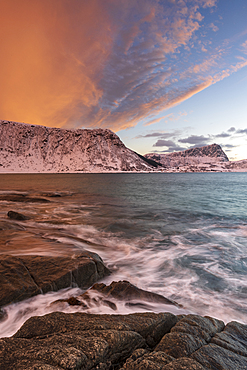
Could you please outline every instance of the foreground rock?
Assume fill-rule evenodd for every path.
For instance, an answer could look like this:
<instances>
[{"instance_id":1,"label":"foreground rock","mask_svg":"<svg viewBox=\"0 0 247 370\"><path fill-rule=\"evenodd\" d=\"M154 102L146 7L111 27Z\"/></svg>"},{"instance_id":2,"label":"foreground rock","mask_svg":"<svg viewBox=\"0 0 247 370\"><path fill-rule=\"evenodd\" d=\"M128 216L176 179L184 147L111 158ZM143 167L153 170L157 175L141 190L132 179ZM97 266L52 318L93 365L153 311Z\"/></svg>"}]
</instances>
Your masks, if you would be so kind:
<instances>
[{"instance_id":1,"label":"foreground rock","mask_svg":"<svg viewBox=\"0 0 247 370\"><path fill-rule=\"evenodd\" d=\"M163 369L168 370L204 370L208 369L217 370L242 370L247 368L247 355L246 351L247 339L247 325L231 322L225 327L223 322L209 317L202 317L195 315L177 316L170 313L139 313L128 315L94 315L82 313L66 314L58 312L43 316L30 318L13 337L0 339L0 362L3 369L8 370L16 368L22 370L41 369L45 370L64 369L88 369L155 370Z\"/></svg>"},{"instance_id":2,"label":"foreground rock","mask_svg":"<svg viewBox=\"0 0 247 370\"><path fill-rule=\"evenodd\" d=\"M77 286L86 289L103 277L109 275L110 271L105 267L102 260L97 254L85 251L73 258L67 257L28 256L30 255L16 257L7 255L0 255L0 307L10 303L17 302L29 298L38 294L61 289L72 286Z\"/></svg>"},{"instance_id":3,"label":"foreground rock","mask_svg":"<svg viewBox=\"0 0 247 370\"><path fill-rule=\"evenodd\" d=\"M135 286L127 281L119 281L117 282L113 282L108 286L103 283L98 283L94 284L91 288L81 295L75 297L71 297L67 299L61 299L54 302L51 304L57 304L68 303L69 305L76 306L74 305L82 306L86 309L96 306L98 306L102 304L108 306L113 310L117 310L117 301L125 301L125 305L130 306L141 307L148 310L150 308L148 303L157 303L167 305L173 305L177 307L183 307L175 302L161 295L152 292L146 291Z\"/></svg>"}]
</instances>

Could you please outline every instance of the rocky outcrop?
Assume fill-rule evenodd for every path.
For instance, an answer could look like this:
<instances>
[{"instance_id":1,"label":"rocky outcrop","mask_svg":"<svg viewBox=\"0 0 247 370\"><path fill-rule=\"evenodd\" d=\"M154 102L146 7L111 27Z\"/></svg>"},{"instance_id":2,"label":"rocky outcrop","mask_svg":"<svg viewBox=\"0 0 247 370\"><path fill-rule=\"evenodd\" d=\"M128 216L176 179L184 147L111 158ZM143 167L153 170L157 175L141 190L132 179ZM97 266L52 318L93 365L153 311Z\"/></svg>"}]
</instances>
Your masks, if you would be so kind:
<instances>
[{"instance_id":1,"label":"rocky outcrop","mask_svg":"<svg viewBox=\"0 0 247 370\"><path fill-rule=\"evenodd\" d=\"M98 283L94 284L91 288L81 295L75 297L71 297L67 299L61 299L54 302L52 304L56 304L67 303L74 306L74 305L83 306L85 309L100 305L101 304L109 306L113 310L117 310L117 301L125 301L126 306L131 305L136 307L140 306L140 307L148 309L147 302L157 303L167 305L173 305L177 307L182 307L178 303L167 298L159 294L143 290L135 286L127 281L122 281L114 282L114 281L108 286L103 283ZM100 293L96 295L95 293Z\"/></svg>"},{"instance_id":2,"label":"rocky outcrop","mask_svg":"<svg viewBox=\"0 0 247 370\"><path fill-rule=\"evenodd\" d=\"M247 326L236 322L232 322L224 326L223 322L210 317L201 317L196 315L176 316L170 313L142 313L126 315L95 315L80 313L66 314L57 312L43 316L30 318L13 337L0 339L0 362L3 369L8 370L15 368L22 370L41 369L45 370L66 369L100 369L109 370L113 369L130 370L218 370L243 370L247 368L247 356L246 352L247 336ZM183 336L183 341L179 340L179 335Z\"/></svg>"},{"instance_id":3,"label":"rocky outcrop","mask_svg":"<svg viewBox=\"0 0 247 370\"><path fill-rule=\"evenodd\" d=\"M97 281L110 273L103 263L100 257L96 254L85 250L83 253L72 258L66 257L29 256L29 255L16 257L7 255L0 255L0 307L11 303L20 301L41 293L45 293L49 291L56 291L67 287L76 286L87 289Z\"/></svg>"},{"instance_id":4,"label":"rocky outcrop","mask_svg":"<svg viewBox=\"0 0 247 370\"><path fill-rule=\"evenodd\" d=\"M154 167L141 158L134 152L126 147L116 134L107 129L84 129L70 130L18 123L9 121L0 121L0 172L24 172L28 173L33 172L93 172L116 171L151 171Z\"/></svg>"}]
</instances>

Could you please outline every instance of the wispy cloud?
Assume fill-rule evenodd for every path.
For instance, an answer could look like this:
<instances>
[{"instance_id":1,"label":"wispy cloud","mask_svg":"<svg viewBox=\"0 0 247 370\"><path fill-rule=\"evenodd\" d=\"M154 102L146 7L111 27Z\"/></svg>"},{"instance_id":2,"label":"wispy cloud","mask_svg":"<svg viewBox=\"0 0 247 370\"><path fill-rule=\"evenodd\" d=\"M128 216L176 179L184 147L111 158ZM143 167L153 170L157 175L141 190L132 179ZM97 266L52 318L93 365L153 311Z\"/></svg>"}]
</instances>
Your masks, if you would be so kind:
<instances>
[{"instance_id":1,"label":"wispy cloud","mask_svg":"<svg viewBox=\"0 0 247 370\"><path fill-rule=\"evenodd\" d=\"M212 23L208 26L215 32L217 32L219 29L217 26Z\"/></svg>"},{"instance_id":2,"label":"wispy cloud","mask_svg":"<svg viewBox=\"0 0 247 370\"><path fill-rule=\"evenodd\" d=\"M151 119L153 120L149 121L142 126L148 126L159 122L164 119L166 119L169 115L165 116L155 119Z\"/></svg>"},{"instance_id":3,"label":"wispy cloud","mask_svg":"<svg viewBox=\"0 0 247 370\"><path fill-rule=\"evenodd\" d=\"M217 26L207 14L206 9L217 11L217 0L165 1L151 0L94 0L90 1L72 0L35 1L31 0L8 0L2 4L0 18L0 44L2 52L0 76L1 81L0 100L0 118L61 127L107 127L116 131L134 126L148 117L153 117L165 109L175 106L247 65L246 52L246 42L239 40L238 49L231 40L221 40L216 44L211 43L205 32L216 31ZM153 118L144 125L152 125L163 119L171 120L177 117L164 115L160 118ZM227 56L232 54L233 47L238 50L239 60L235 62Z\"/></svg>"}]
</instances>

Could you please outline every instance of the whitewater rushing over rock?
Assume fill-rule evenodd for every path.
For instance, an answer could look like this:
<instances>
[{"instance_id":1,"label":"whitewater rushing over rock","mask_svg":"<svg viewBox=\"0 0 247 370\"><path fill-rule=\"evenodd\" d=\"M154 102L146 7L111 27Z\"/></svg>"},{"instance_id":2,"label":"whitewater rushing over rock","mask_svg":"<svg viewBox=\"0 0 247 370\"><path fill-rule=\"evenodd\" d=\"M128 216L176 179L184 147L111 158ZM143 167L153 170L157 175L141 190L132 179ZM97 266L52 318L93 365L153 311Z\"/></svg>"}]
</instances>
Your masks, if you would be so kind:
<instances>
[{"instance_id":1,"label":"whitewater rushing over rock","mask_svg":"<svg viewBox=\"0 0 247 370\"><path fill-rule=\"evenodd\" d=\"M126 147L116 134L107 129L86 129L68 130L28 124L5 121L0 121L0 172L23 172L27 173L48 172L56 173L59 172L93 172L116 171L150 171L153 167L146 162L145 158L141 158L134 152Z\"/></svg>"}]
</instances>

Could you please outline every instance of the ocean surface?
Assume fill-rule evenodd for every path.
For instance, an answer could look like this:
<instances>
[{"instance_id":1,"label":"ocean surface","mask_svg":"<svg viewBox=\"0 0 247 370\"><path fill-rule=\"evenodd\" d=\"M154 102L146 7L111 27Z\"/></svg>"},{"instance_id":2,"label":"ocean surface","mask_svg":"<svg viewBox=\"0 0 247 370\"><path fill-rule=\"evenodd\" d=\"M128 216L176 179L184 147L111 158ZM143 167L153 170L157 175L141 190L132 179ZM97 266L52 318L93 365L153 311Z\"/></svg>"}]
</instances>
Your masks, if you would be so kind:
<instances>
[{"instance_id":1,"label":"ocean surface","mask_svg":"<svg viewBox=\"0 0 247 370\"><path fill-rule=\"evenodd\" d=\"M184 308L154 304L150 304L148 309L155 312L168 311L176 313L193 313L213 316L227 322L234 320L247 323L247 173L172 173L140 174L123 173L115 174L0 174L0 195L16 193L48 198L50 203L22 203L0 200L0 253L15 255L31 254L44 255L75 255L85 249L98 253L113 273L102 281L108 284L112 281L127 280L140 288L161 294L181 304ZM45 314L55 309L49 303L59 298L80 294L80 288L70 288L62 291L49 293L6 307L8 319L0 323L0 337L12 335L29 316ZM95 313L128 313L147 310L139 306L128 307L122 302L117 302L118 310L114 312L107 306L98 306L89 311ZM7 213L11 209L31 217L26 221L8 220ZM69 306L63 310L70 313L79 310L75 306Z\"/></svg>"}]
</instances>

